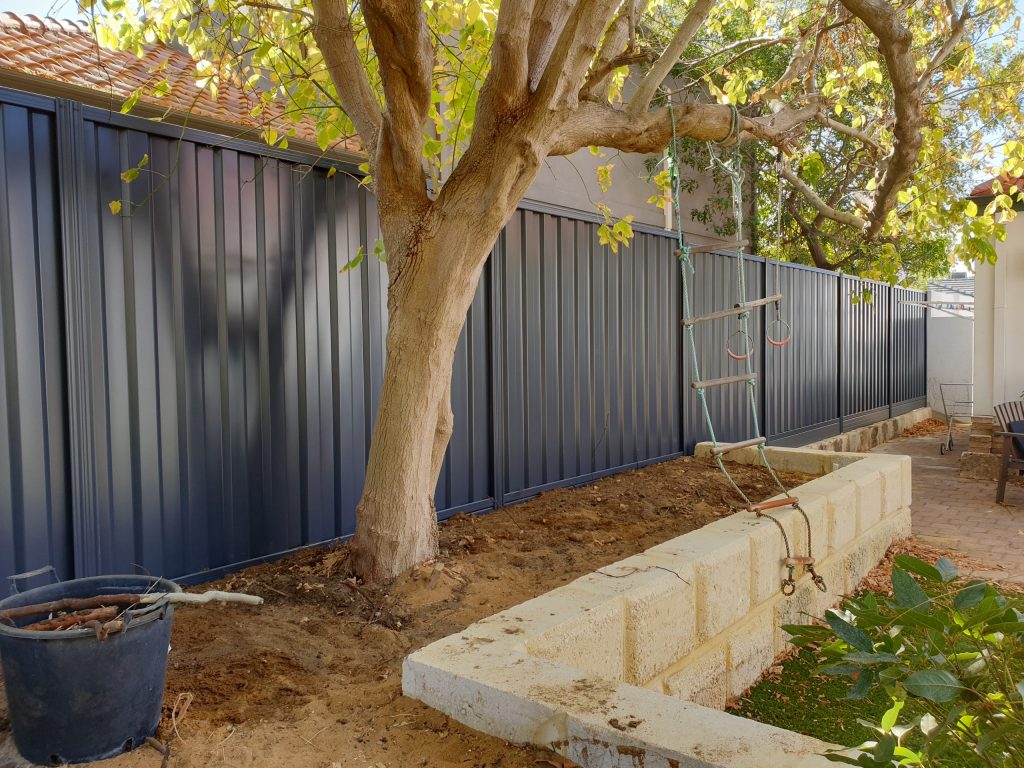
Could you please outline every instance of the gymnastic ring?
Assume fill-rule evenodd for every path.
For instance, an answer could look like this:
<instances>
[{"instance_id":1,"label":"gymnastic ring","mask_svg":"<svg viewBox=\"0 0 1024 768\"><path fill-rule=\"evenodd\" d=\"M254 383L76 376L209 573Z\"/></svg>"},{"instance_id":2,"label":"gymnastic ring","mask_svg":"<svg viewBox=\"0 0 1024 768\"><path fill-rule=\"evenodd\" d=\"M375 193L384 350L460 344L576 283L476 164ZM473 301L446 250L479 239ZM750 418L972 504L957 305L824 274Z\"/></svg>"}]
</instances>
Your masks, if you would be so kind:
<instances>
[{"instance_id":1,"label":"gymnastic ring","mask_svg":"<svg viewBox=\"0 0 1024 768\"><path fill-rule=\"evenodd\" d=\"M728 338L726 346L726 351L729 358L733 360L740 361L748 359L753 353L753 343L749 335L744 330L737 330ZM741 354L733 351L732 347L733 341L739 335L745 342L746 351Z\"/></svg>"},{"instance_id":2,"label":"gymnastic ring","mask_svg":"<svg viewBox=\"0 0 1024 768\"><path fill-rule=\"evenodd\" d=\"M769 326L766 336L768 343L776 347L783 347L789 344L792 340L792 330L790 325L787 321L780 319L775 319ZM781 338L773 338L772 332L777 329L782 332L778 334Z\"/></svg>"}]
</instances>

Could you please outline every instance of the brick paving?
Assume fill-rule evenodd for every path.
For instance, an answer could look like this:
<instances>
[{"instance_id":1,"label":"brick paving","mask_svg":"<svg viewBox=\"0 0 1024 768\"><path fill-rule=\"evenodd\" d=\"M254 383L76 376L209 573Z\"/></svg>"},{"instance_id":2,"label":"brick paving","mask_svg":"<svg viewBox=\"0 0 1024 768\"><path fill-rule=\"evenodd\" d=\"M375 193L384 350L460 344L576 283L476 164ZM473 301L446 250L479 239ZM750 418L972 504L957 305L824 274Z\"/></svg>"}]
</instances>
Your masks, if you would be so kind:
<instances>
[{"instance_id":1,"label":"brick paving","mask_svg":"<svg viewBox=\"0 0 1024 768\"><path fill-rule=\"evenodd\" d=\"M965 428L954 435L954 451L943 456L939 454L940 435L898 438L875 448L872 452L910 455L913 463L912 477L913 487L912 515L914 535L922 542L937 548L955 550L987 564L992 570L980 571L975 574L1024 583L1024 485L1017 483L1008 485L1005 505L995 503L995 482L959 478L957 466L960 453L967 448L968 433Z\"/></svg>"}]
</instances>

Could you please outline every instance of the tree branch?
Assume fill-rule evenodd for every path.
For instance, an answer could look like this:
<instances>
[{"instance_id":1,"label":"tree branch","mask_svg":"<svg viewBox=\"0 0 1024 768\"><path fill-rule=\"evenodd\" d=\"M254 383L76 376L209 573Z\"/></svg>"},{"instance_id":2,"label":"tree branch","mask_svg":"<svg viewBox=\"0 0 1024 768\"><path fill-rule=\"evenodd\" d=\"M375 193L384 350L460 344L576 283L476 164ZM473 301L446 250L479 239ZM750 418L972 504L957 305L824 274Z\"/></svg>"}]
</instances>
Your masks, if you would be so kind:
<instances>
[{"instance_id":1,"label":"tree branch","mask_svg":"<svg viewBox=\"0 0 1024 768\"><path fill-rule=\"evenodd\" d=\"M856 139L877 151L881 151L882 147L875 139L865 132L829 117L824 111L820 111L816 116L816 120L823 125L830 128L835 131L849 136Z\"/></svg>"},{"instance_id":2,"label":"tree branch","mask_svg":"<svg viewBox=\"0 0 1024 768\"><path fill-rule=\"evenodd\" d=\"M678 62L695 35L703 25L714 4L714 0L694 0L693 4L668 46L640 82L631 99L628 109L633 114L640 114L646 112L658 89Z\"/></svg>"},{"instance_id":3,"label":"tree branch","mask_svg":"<svg viewBox=\"0 0 1024 768\"><path fill-rule=\"evenodd\" d=\"M821 269L832 270L836 268L828 260L820 239L820 233L803 219L796 204L791 202L789 209L801 232L808 247L814 265Z\"/></svg>"},{"instance_id":4,"label":"tree branch","mask_svg":"<svg viewBox=\"0 0 1024 768\"><path fill-rule=\"evenodd\" d=\"M505 0L499 13L491 55L491 69L481 89L480 103L485 112L495 109L500 105L509 106L516 104L528 94L529 64L528 49L530 37L531 18L535 7L535 0Z\"/></svg>"},{"instance_id":5,"label":"tree branch","mask_svg":"<svg viewBox=\"0 0 1024 768\"><path fill-rule=\"evenodd\" d=\"M963 38L967 30L968 22L971 18L966 2L961 14L957 17L952 2L948 2L947 7L951 15L951 28L950 35L933 57L927 67L918 80L919 87L925 86L933 75L945 62L952 54Z\"/></svg>"},{"instance_id":6,"label":"tree branch","mask_svg":"<svg viewBox=\"0 0 1024 768\"><path fill-rule=\"evenodd\" d=\"M619 4L619 0L578 0L564 25L547 62L536 91L536 107L540 110L574 110L579 102L579 93L583 85L586 74L598 51L598 43L609 24L613 12Z\"/></svg>"},{"instance_id":7,"label":"tree branch","mask_svg":"<svg viewBox=\"0 0 1024 768\"><path fill-rule=\"evenodd\" d=\"M923 140L921 129L922 119L920 91L916 74L916 64L912 49L913 35L900 21L897 10L885 0L841 0L842 4L865 24L879 40L879 46L886 64L893 89L895 118L893 150L886 163L886 167L876 190L873 206L864 233L866 239L873 239L880 233L894 204L896 193L912 174Z\"/></svg>"},{"instance_id":8,"label":"tree branch","mask_svg":"<svg viewBox=\"0 0 1024 768\"><path fill-rule=\"evenodd\" d=\"M372 157L375 152L382 120L382 113L376 96L370 86L355 43L355 36L347 6L347 0L311 0L315 19L311 30L323 56L326 67L345 112L351 120L360 136L363 146Z\"/></svg>"},{"instance_id":9,"label":"tree branch","mask_svg":"<svg viewBox=\"0 0 1024 768\"><path fill-rule=\"evenodd\" d=\"M793 172L786 164L781 164L780 172L790 185L804 197L810 205L827 218L850 227L858 231L865 231L870 223L856 215L837 210L829 205L816 193L814 189Z\"/></svg>"},{"instance_id":10,"label":"tree branch","mask_svg":"<svg viewBox=\"0 0 1024 768\"><path fill-rule=\"evenodd\" d=\"M627 0L623 5L605 34L603 42L580 94L580 98L606 98L608 91L608 76L618 68L647 60L647 55L633 50L636 20L642 13L647 0Z\"/></svg>"},{"instance_id":11,"label":"tree branch","mask_svg":"<svg viewBox=\"0 0 1024 768\"><path fill-rule=\"evenodd\" d=\"M575 6L577 0L539 0L539 5L535 6L535 12L531 21L527 51L530 93L536 91L561 33Z\"/></svg>"},{"instance_id":12,"label":"tree branch","mask_svg":"<svg viewBox=\"0 0 1024 768\"><path fill-rule=\"evenodd\" d=\"M409 189L409 179L421 179L425 197L425 179L421 157L423 125L427 118L431 101L433 62L433 51L425 12L419 0L363 0L362 5L368 31L379 62L386 107L379 161L383 167L389 161L405 189ZM382 176L392 169L378 168L378 174Z\"/></svg>"}]
</instances>

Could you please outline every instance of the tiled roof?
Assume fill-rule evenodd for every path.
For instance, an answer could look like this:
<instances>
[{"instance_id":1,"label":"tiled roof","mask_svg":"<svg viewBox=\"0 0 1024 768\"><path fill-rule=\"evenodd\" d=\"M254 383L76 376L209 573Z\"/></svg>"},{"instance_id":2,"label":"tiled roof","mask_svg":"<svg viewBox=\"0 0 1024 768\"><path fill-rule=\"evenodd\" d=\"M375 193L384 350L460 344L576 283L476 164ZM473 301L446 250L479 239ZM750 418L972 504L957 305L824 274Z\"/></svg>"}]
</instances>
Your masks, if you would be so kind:
<instances>
[{"instance_id":1,"label":"tiled roof","mask_svg":"<svg viewBox=\"0 0 1024 768\"><path fill-rule=\"evenodd\" d=\"M974 297L975 285L975 280L973 276L971 277L949 278L930 282L928 287L931 289Z\"/></svg>"},{"instance_id":2,"label":"tiled roof","mask_svg":"<svg viewBox=\"0 0 1024 768\"><path fill-rule=\"evenodd\" d=\"M997 179L994 178L981 183L974 187L969 196L982 198L994 196L993 186ZM1024 178L1020 177L1014 178L1004 175L999 177L1004 190L1011 186L1016 186L1017 190L1024 190Z\"/></svg>"},{"instance_id":3,"label":"tiled roof","mask_svg":"<svg viewBox=\"0 0 1024 768\"><path fill-rule=\"evenodd\" d=\"M315 131L311 119L298 124L281 117L281 108L273 105L256 118L250 115L259 100L252 93L231 82L221 82L215 100L208 91L196 87L194 63L185 52L163 45L147 46L142 59L129 52L113 51L99 47L85 23L2 12L0 16L0 69L40 78L80 89L86 89L118 105L140 87L151 86L166 78L171 92L162 98L144 94L139 100L162 112L168 110L181 116L187 114L257 132L272 124L280 136L292 125L296 130L295 139L315 144ZM355 144L338 149L358 151Z\"/></svg>"}]
</instances>

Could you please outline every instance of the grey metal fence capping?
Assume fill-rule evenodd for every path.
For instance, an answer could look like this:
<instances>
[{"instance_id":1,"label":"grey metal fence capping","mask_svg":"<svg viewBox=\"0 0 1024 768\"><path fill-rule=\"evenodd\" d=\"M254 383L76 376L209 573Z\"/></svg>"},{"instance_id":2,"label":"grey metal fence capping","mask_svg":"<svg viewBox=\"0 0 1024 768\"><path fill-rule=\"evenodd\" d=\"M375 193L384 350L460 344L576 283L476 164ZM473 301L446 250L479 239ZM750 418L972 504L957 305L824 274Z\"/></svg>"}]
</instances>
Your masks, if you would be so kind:
<instances>
[{"instance_id":1,"label":"grey metal fence capping","mask_svg":"<svg viewBox=\"0 0 1024 768\"><path fill-rule=\"evenodd\" d=\"M309 157L113 114L70 102L0 90L0 434L0 577L52 562L63 577L130 571L138 564L156 575L198 580L233 566L352 533L383 366L386 323L386 270L372 259L356 270L338 271L363 244L371 250L378 233L373 202L350 176L331 177ZM561 486L690 452L705 436L691 389L680 329L680 283L670 235L640 226L632 246L615 255L600 245L592 218L525 204L511 220L484 274L458 347L452 391L456 428L436 494L440 516L488 509ZM925 309L902 302L924 295L873 283L871 304L849 302L861 281L813 269L749 259L748 284L761 295L779 279L795 340L784 349L758 344L761 420L773 444L800 444L916 407L925 403ZM704 312L733 305L733 256L701 253L695 311ZM750 436L740 388L717 388L708 397L725 441ZM736 373L724 353L726 323L708 323L698 329L705 378ZM128 186L119 174L148 154L148 172ZM107 209L114 199L129 200L122 215ZM754 326L763 335L764 309Z\"/></svg>"}]
</instances>

